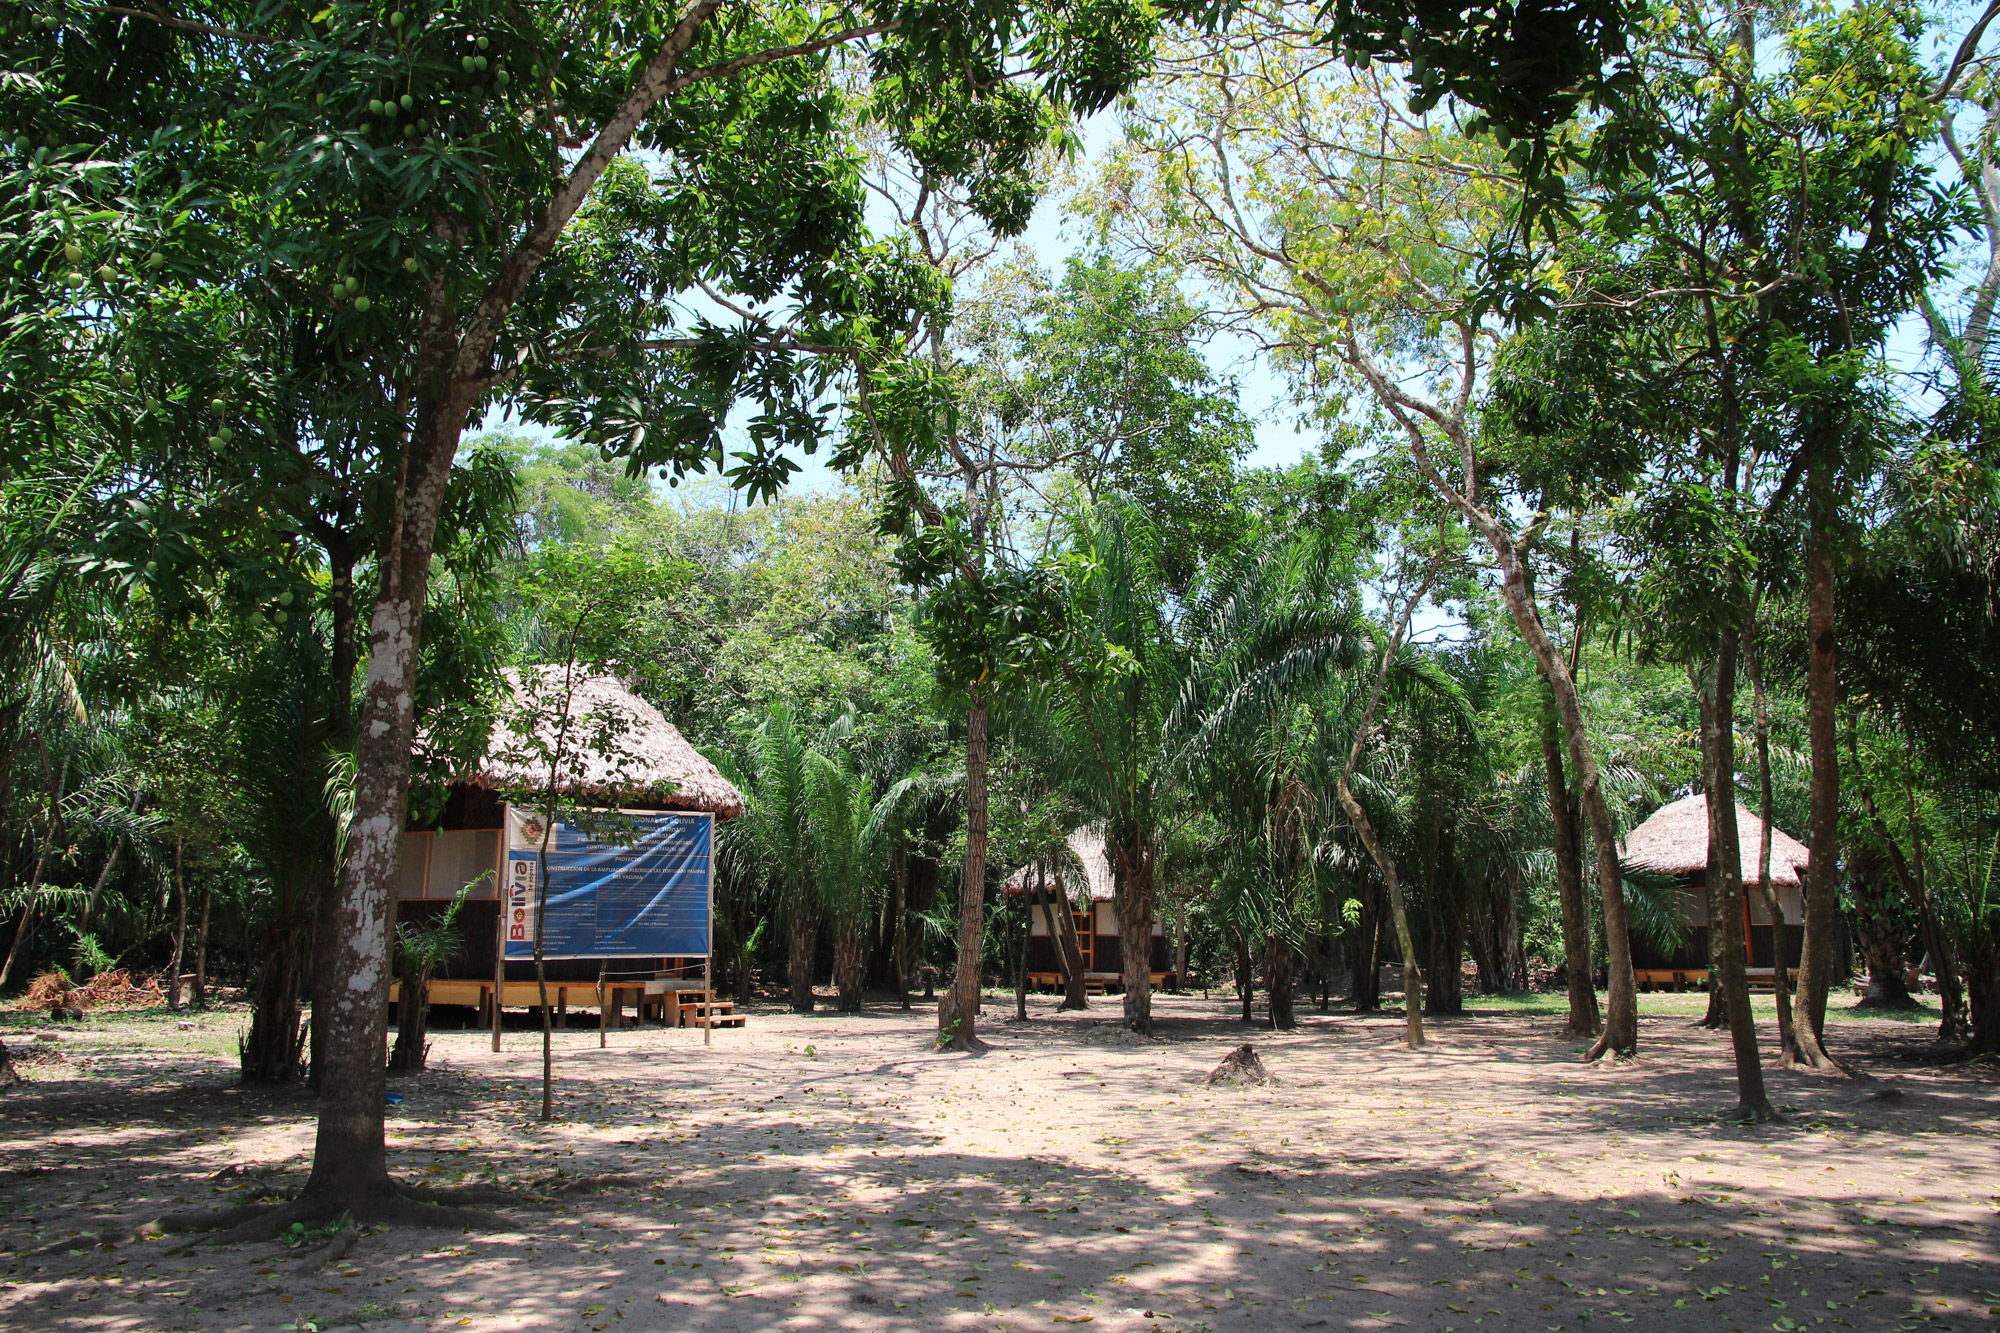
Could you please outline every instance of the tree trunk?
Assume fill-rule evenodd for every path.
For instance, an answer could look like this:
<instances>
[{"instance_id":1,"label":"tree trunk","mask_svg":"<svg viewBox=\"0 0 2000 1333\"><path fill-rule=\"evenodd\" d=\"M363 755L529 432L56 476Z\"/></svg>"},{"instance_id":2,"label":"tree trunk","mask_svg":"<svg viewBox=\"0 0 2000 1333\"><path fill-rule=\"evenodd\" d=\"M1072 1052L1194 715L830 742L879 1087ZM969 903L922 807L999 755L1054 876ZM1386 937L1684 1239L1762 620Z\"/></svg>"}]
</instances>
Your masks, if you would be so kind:
<instances>
[{"instance_id":1,"label":"tree trunk","mask_svg":"<svg viewBox=\"0 0 2000 1333\"><path fill-rule=\"evenodd\" d=\"M1775 1117L1766 1093L1746 975L1740 836L1734 793L1734 704L1738 632L1725 629L1707 689L1700 694L1703 760L1708 825L1707 890L1711 946L1729 1023L1739 1091L1736 1119L1764 1121Z\"/></svg>"},{"instance_id":2,"label":"tree trunk","mask_svg":"<svg viewBox=\"0 0 2000 1333\"><path fill-rule=\"evenodd\" d=\"M1490 883L1499 886L1493 889L1496 969L1504 993L1524 992L1528 987L1527 968L1521 918L1521 888L1519 867L1501 869Z\"/></svg>"},{"instance_id":3,"label":"tree trunk","mask_svg":"<svg viewBox=\"0 0 2000 1333\"><path fill-rule=\"evenodd\" d=\"M50 770L46 742L39 743L45 787L44 813L45 829L40 848L26 887L23 910L5 962L0 965L0 987L4 987L32 937L37 902L60 826L60 799L66 784L69 760L66 756L58 768Z\"/></svg>"},{"instance_id":4,"label":"tree trunk","mask_svg":"<svg viewBox=\"0 0 2000 1333\"><path fill-rule=\"evenodd\" d=\"M1561 919L1565 979L1568 996L1566 1033L1576 1037L1593 1037L1600 1031L1601 1022L1595 989L1590 916L1584 896L1578 807L1567 787L1563 758L1560 719L1552 687L1545 680L1542 687L1543 713L1541 738L1549 806L1554 831L1553 850Z\"/></svg>"},{"instance_id":5,"label":"tree trunk","mask_svg":"<svg viewBox=\"0 0 2000 1333\"><path fill-rule=\"evenodd\" d=\"M122 833L114 842L80 914L78 929L80 936L88 932L90 920L126 846L127 838ZM81 955L79 955L79 971L81 967Z\"/></svg>"},{"instance_id":6,"label":"tree trunk","mask_svg":"<svg viewBox=\"0 0 2000 1333\"><path fill-rule=\"evenodd\" d=\"M1359 908L1355 925L1351 932L1350 989L1349 1000L1358 1012L1372 1012L1380 1008L1380 971L1378 963L1378 945L1381 929L1378 891L1365 875L1357 878L1356 889Z\"/></svg>"},{"instance_id":7,"label":"tree trunk","mask_svg":"<svg viewBox=\"0 0 2000 1333\"><path fill-rule=\"evenodd\" d=\"M1413 461L1438 493L1457 508L1488 543L1502 576L1501 591L1517 627L1535 659L1539 672L1554 692L1562 730L1578 783L1578 798L1591 833L1606 932L1608 961L1607 1021L1588 1058L1635 1054L1637 1041L1636 987L1631 966L1628 912L1623 897L1616 831L1580 706L1574 675L1556 650L1534 604L1524 555L1500 520L1474 501L1478 464L1472 437L1462 419L1446 427L1464 462L1467 489L1461 492L1436 469L1421 427L1398 407L1395 411L1409 436ZM1349 333L1349 363L1363 366L1379 399L1394 404L1400 397L1362 356Z\"/></svg>"},{"instance_id":8,"label":"tree trunk","mask_svg":"<svg viewBox=\"0 0 2000 1333\"><path fill-rule=\"evenodd\" d=\"M1114 830L1113 847L1115 882L1123 961L1125 1026L1136 1032L1152 1032L1151 987L1155 886L1153 852L1140 829Z\"/></svg>"},{"instance_id":9,"label":"tree trunk","mask_svg":"<svg viewBox=\"0 0 2000 1333\"><path fill-rule=\"evenodd\" d=\"M1800 1061L1811 1068L1826 1068L1835 1065L1824 1045L1824 1016L1830 984L1836 909L1840 782L1836 746L1837 653L1829 478L1823 449L1817 449L1806 470L1809 501L1807 723L1811 770L1809 832L1810 854L1805 891L1805 917L1799 985L1795 1000L1793 1026Z\"/></svg>"},{"instance_id":10,"label":"tree trunk","mask_svg":"<svg viewBox=\"0 0 2000 1333\"><path fill-rule=\"evenodd\" d=\"M412 1211L388 1177L384 1139L387 1018L392 916L405 820L420 638L432 543L449 470L472 400L467 390L463 398L423 396L414 438L406 441L403 488L378 564L377 595L369 623L366 678L359 724L355 729L356 782L344 860L324 921L328 934L317 940L325 1006L313 1022L321 1105L311 1175L289 1215L321 1217L349 1210L358 1221L409 1217ZM439 355L434 347L420 351L420 366ZM445 369L433 362L426 369L442 378Z\"/></svg>"},{"instance_id":11,"label":"tree trunk","mask_svg":"<svg viewBox=\"0 0 2000 1333\"><path fill-rule=\"evenodd\" d=\"M1742 638L1743 662L1751 680L1753 693L1754 741L1758 769L1761 825L1758 868L1759 893L1772 923L1774 1002L1782 1059L1796 1060L1798 1052L1787 994L1789 969L1785 959L1785 924L1780 896L1771 879L1771 858L1775 812L1775 803L1770 764L1770 715L1758 658L1757 607L1753 604L1750 623Z\"/></svg>"},{"instance_id":12,"label":"tree trunk","mask_svg":"<svg viewBox=\"0 0 2000 1333\"><path fill-rule=\"evenodd\" d=\"M206 962L213 891L212 883L205 886L198 928L195 967L191 999L195 1008L205 1008L207 1003L206 986Z\"/></svg>"},{"instance_id":13,"label":"tree trunk","mask_svg":"<svg viewBox=\"0 0 2000 1333\"><path fill-rule=\"evenodd\" d=\"M988 711L985 696L975 686L968 709L967 760L967 837L964 872L960 892L960 923L956 967L952 986L939 1003L939 1041L955 1050L968 1051L981 1047L976 1032L983 951L984 903L988 832Z\"/></svg>"},{"instance_id":14,"label":"tree trunk","mask_svg":"<svg viewBox=\"0 0 2000 1333\"><path fill-rule=\"evenodd\" d=\"M1940 1042L1972 1041L1977 1049L1978 1020L1976 1012L1968 1012L1967 1001L1960 985L1960 959L1955 941L1949 933L1929 889L1923 833L1911 774L1915 766L1914 741L1906 730L1904 737L1906 766L1904 771L1907 820L1911 842L1910 867L1921 908L1934 942L1941 1012ZM1992 944L1985 913L1974 911L1969 919L1969 932L1974 951L1966 972L1975 988L1980 985L1980 973L1991 974L1991 953L1979 951L1980 944Z\"/></svg>"},{"instance_id":15,"label":"tree trunk","mask_svg":"<svg viewBox=\"0 0 2000 1333\"><path fill-rule=\"evenodd\" d=\"M834 973L838 1011L846 1013L860 1013L863 1007L863 985L866 960L866 944L863 918L857 913L853 919L841 925L835 938Z\"/></svg>"},{"instance_id":16,"label":"tree trunk","mask_svg":"<svg viewBox=\"0 0 2000 1333\"><path fill-rule=\"evenodd\" d=\"M1028 1019L1027 1001L1028 981L1028 950L1032 932L1032 916L1034 905L1041 900L1042 894L1039 885L1024 904L1017 936L1018 944L1015 959L1016 983L1016 1020L1024 1022Z\"/></svg>"},{"instance_id":17,"label":"tree trunk","mask_svg":"<svg viewBox=\"0 0 2000 1333\"><path fill-rule=\"evenodd\" d=\"M537 986L537 996L542 1039L541 1046L542 1066L540 1118L543 1122L553 1121L553 1015L550 1008L545 951L545 928L549 879L547 851L556 827L557 781L552 771L543 812L543 832L538 846L535 925L532 941L532 957ZM558 769L563 727L559 725L557 735L558 758L552 762L552 769ZM392 915L390 929L394 931Z\"/></svg>"},{"instance_id":18,"label":"tree trunk","mask_svg":"<svg viewBox=\"0 0 2000 1333\"><path fill-rule=\"evenodd\" d=\"M1425 1044L1422 1016L1424 986L1396 864L1376 838L1372 823L1352 792L1350 781L1373 728L1376 708L1415 611L1434 576L1434 571L1407 599L1398 615L1392 636L1381 655L1371 691L1358 722L1343 769L1336 778L1336 797L1383 879L1403 959L1406 1018L1406 1043L1412 1050Z\"/></svg>"},{"instance_id":19,"label":"tree trunk","mask_svg":"<svg viewBox=\"0 0 2000 1333\"><path fill-rule=\"evenodd\" d=\"M301 973L304 964L302 931L295 920L277 919L266 926L252 1001L252 1019L240 1052L241 1076L248 1082L287 1082L299 1076L301 1061Z\"/></svg>"},{"instance_id":20,"label":"tree trunk","mask_svg":"<svg viewBox=\"0 0 2000 1333\"><path fill-rule=\"evenodd\" d=\"M429 969L412 969L401 978L397 1020L397 1033L388 1064L390 1072L400 1074L419 1074L425 1069L427 1054L428 987Z\"/></svg>"},{"instance_id":21,"label":"tree trunk","mask_svg":"<svg viewBox=\"0 0 2000 1333\"><path fill-rule=\"evenodd\" d=\"M1864 812L1884 845L1892 871L1910 902L1915 906L1923 938L1938 980L1941 1015L1938 1041L1949 1043L1967 1040L1971 1030L1964 993L1960 988L1958 961L1953 943L1940 921L1919 864L1915 869L1890 831L1877 806L1872 785L1857 762L1855 771L1857 796Z\"/></svg>"},{"instance_id":22,"label":"tree trunk","mask_svg":"<svg viewBox=\"0 0 2000 1333\"><path fill-rule=\"evenodd\" d=\"M83 979L82 941L89 929L89 923L130 838L124 833L119 833L111 848L81 912L78 927L78 950L73 971L79 979ZM142 799L142 791L135 785L127 810L128 817L136 814Z\"/></svg>"},{"instance_id":23,"label":"tree trunk","mask_svg":"<svg viewBox=\"0 0 2000 1333\"><path fill-rule=\"evenodd\" d=\"M816 907L800 902L793 907L788 920L787 982L789 1003L792 1012L805 1014L813 1012L815 1003L813 986L819 924L819 915Z\"/></svg>"},{"instance_id":24,"label":"tree trunk","mask_svg":"<svg viewBox=\"0 0 2000 1333\"><path fill-rule=\"evenodd\" d=\"M1176 906L1175 974L1177 991L1184 991L1188 988L1187 965L1187 903L1184 896Z\"/></svg>"},{"instance_id":25,"label":"tree trunk","mask_svg":"<svg viewBox=\"0 0 2000 1333\"><path fill-rule=\"evenodd\" d=\"M1406 1015L1406 1045L1413 1050L1426 1044L1422 1018L1424 1000L1424 980L1408 918L1408 914L1394 860L1379 843L1367 815L1349 788L1344 774L1336 785L1339 798L1359 836L1381 874L1387 893L1391 916L1403 962L1403 981Z\"/></svg>"},{"instance_id":26,"label":"tree trunk","mask_svg":"<svg viewBox=\"0 0 2000 1333\"><path fill-rule=\"evenodd\" d=\"M182 864L183 839L178 830L176 836L174 871L174 884L177 918L173 939L169 969L169 982L167 990L167 1006L170 1012L177 1012L181 1009L180 971L183 960L187 918L187 904Z\"/></svg>"},{"instance_id":27,"label":"tree trunk","mask_svg":"<svg viewBox=\"0 0 2000 1333\"><path fill-rule=\"evenodd\" d=\"M1428 934L1429 958L1425 1011L1430 1014L1455 1014L1463 1012L1462 966L1466 903L1463 895L1445 895L1441 885L1433 897L1439 900L1430 917Z\"/></svg>"},{"instance_id":28,"label":"tree trunk","mask_svg":"<svg viewBox=\"0 0 2000 1333\"><path fill-rule=\"evenodd\" d=\"M898 832L892 856L893 903L891 917L894 934L893 962L899 1007L906 1012L911 1009L909 989L909 957L907 923L907 854L903 834Z\"/></svg>"},{"instance_id":29,"label":"tree trunk","mask_svg":"<svg viewBox=\"0 0 2000 1333\"><path fill-rule=\"evenodd\" d=\"M1268 939L1266 969L1270 1019L1272 1030L1289 1030L1297 1027L1293 998L1293 954L1289 944L1274 932Z\"/></svg>"},{"instance_id":30,"label":"tree trunk","mask_svg":"<svg viewBox=\"0 0 2000 1333\"><path fill-rule=\"evenodd\" d=\"M1577 796L1591 833L1607 940L1608 974L1605 1024L1588 1058L1594 1060L1608 1055L1629 1056L1637 1051L1636 987L1631 966L1629 917L1623 897L1616 831L1582 714L1573 676L1559 656L1528 597L1523 562L1509 539L1495 527L1487 534L1503 573L1502 590L1516 623L1554 695L1570 761L1580 781Z\"/></svg>"},{"instance_id":31,"label":"tree trunk","mask_svg":"<svg viewBox=\"0 0 2000 1333\"><path fill-rule=\"evenodd\" d=\"M1246 933L1239 929L1232 932L1235 944L1235 978L1241 1010L1241 1021L1248 1026L1253 1020L1252 998L1254 987L1254 972Z\"/></svg>"},{"instance_id":32,"label":"tree trunk","mask_svg":"<svg viewBox=\"0 0 2000 1333\"><path fill-rule=\"evenodd\" d=\"M1483 994L1498 994L1502 988L1495 946L1499 933L1496 918L1498 905L1490 888L1495 877L1489 873L1485 876L1481 891L1471 900L1477 906L1477 920L1469 923L1466 932L1466 947L1473 957L1476 983Z\"/></svg>"},{"instance_id":33,"label":"tree trunk","mask_svg":"<svg viewBox=\"0 0 2000 1333\"><path fill-rule=\"evenodd\" d=\"M0 965L0 987L4 987L12 974L16 962L22 956L26 943L32 934L35 905L31 898L22 909L4 965Z\"/></svg>"},{"instance_id":34,"label":"tree trunk","mask_svg":"<svg viewBox=\"0 0 2000 1333\"><path fill-rule=\"evenodd\" d=\"M1059 886L1053 890L1048 910L1051 914L1051 927L1058 942L1065 972L1065 994L1061 1009L1065 1011L1082 1011L1088 1009L1086 972L1079 935L1067 890Z\"/></svg>"},{"instance_id":35,"label":"tree trunk","mask_svg":"<svg viewBox=\"0 0 2000 1333\"><path fill-rule=\"evenodd\" d=\"M305 908L310 928L305 942L308 950L304 965L309 982L312 1016L308 1029L310 1041L308 1081L317 1086L325 1054L324 1035L334 1024L333 1015L344 979L337 974L333 960L340 926L342 866L331 866L308 882L311 894ZM343 751L354 747L353 686L357 663L356 609L352 573L355 557L344 545L328 546L329 578L328 604L332 622L330 677L333 682L329 728L332 746ZM331 822L331 815L317 810L313 817Z\"/></svg>"},{"instance_id":36,"label":"tree trunk","mask_svg":"<svg viewBox=\"0 0 2000 1333\"><path fill-rule=\"evenodd\" d=\"M1982 918L1974 921L1965 969L1966 987L1969 998L1968 1054L1991 1056L2000 1053L2000 940Z\"/></svg>"},{"instance_id":37,"label":"tree trunk","mask_svg":"<svg viewBox=\"0 0 2000 1333\"><path fill-rule=\"evenodd\" d=\"M1853 905L1853 925L1868 972L1868 989L1856 1007L1906 1011L1918 1007L1905 979L1907 923L1891 888L1895 881L1889 873L1885 855L1870 849L1850 847L1847 854L1848 885Z\"/></svg>"}]
</instances>

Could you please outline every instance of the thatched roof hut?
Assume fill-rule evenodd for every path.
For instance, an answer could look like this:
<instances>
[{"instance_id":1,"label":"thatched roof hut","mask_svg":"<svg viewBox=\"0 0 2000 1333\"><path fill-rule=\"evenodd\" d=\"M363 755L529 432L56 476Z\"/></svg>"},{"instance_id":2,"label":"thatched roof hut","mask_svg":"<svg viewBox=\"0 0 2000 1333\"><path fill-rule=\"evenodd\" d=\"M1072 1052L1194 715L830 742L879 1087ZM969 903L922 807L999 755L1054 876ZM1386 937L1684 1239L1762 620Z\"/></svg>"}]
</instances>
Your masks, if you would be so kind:
<instances>
[{"instance_id":1,"label":"thatched roof hut","mask_svg":"<svg viewBox=\"0 0 2000 1333\"><path fill-rule=\"evenodd\" d=\"M1115 900L1115 884L1103 829L1094 827L1078 827L1067 835L1066 842L1070 855L1070 864L1050 873L1048 879L1070 885L1072 900L1081 896L1078 890L1085 890L1092 902L1109 902ZM1015 870L1000 883L999 891L1006 896L1025 896L1037 887L1036 865L1031 862Z\"/></svg>"},{"instance_id":2,"label":"thatched roof hut","mask_svg":"<svg viewBox=\"0 0 2000 1333\"><path fill-rule=\"evenodd\" d=\"M600 795L612 800L711 813L721 820L744 814L744 797L657 709L608 675L582 678L572 693L564 765L564 790L569 795ZM561 668L536 667L505 673L513 697L501 707L484 754L466 781L471 787L530 790L547 781L546 755L555 745ZM524 735L524 720L534 722Z\"/></svg>"},{"instance_id":3,"label":"thatched roof hut","mask_svg":"<svg viewBox=\"0 0 2000 1333\"><path fill-rule=\"evenodd\" d=\"M1627 835L1620 847L1620 860L1626 871L1682 878L1706 874L1709 841L1707 795L1699 793L1663 806ZM1801 883L1810 858L1809 849L1779 829L1772 829L1771 878L1775 887L1798 887ZM1740 802L1736 803L1742 872L1746 883L1756 882L1762 821Z\"/></svg>"}]
</instances>

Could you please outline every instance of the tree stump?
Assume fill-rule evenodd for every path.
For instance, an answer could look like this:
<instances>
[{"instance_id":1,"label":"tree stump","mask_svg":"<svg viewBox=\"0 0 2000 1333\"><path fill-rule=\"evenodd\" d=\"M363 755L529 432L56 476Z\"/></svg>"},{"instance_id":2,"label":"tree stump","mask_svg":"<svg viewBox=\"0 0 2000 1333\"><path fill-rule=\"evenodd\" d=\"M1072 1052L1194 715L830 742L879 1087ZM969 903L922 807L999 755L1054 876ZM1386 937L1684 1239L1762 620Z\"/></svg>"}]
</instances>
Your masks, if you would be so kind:
<instances>
[{"instance_id":1,"label":"tree stump","mask_svg":"<svg viewBox=\"0 0 2000 1333\"><path fill-rule=\"evenodd\" d=\"M1251 1044L1245 1042L1228 1054L1205 1079L1206 1084L1263 1085L1274 1084L1278 1081L1269 1073Z\"/></svg>"},{"instance_id":2,"label":"tree stump","mask_svg":"<svg viewBox=\"0 0 2000 1333\"><path fill-rule=\"evenodd\" d=\"M0 1039L0 1088L4 1088L18 1081L20 1077L14 1066L9 1052L3 1039Z\"/></svg>"}]
</instances>

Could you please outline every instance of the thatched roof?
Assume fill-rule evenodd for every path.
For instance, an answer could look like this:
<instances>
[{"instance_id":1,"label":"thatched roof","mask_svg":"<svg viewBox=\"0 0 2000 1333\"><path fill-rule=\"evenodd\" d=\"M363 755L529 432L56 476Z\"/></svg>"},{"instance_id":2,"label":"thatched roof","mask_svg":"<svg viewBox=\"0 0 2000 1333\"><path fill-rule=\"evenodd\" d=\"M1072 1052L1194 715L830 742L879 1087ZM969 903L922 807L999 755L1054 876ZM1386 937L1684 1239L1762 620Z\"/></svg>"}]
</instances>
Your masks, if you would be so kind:
<instances>
[{"instance_id":1,"label":"thatched roof","mask_svg":"<svg viewBox=\"0 0 2000 1333\"><path fill-rule=\"evenodd\" d=\"M1705 794L1696 794L1663 806L1627 835L1620 848L1620 862L1628 871L1680 877L1705 873L1708 849L1708 810ZM1809 849L1781 830L1772 830L1771 877L1774 885L1793 886L1800 884L1809 860ZM1762 821L1740 802L1736 803L1742 872L1746 882L1753 882L1757 874Z\"/></svg>"},{"instance_id":2,"label":"thatched roof","mask_svg":"<svg viewBox=\"0 0 2000 1333\"><path fill-rule=\"evenodd\" d=\"M582 678L571 695L562 784L565 793L714 813L720 819L731 819L745 812L744 796L653 706L607 675ZM548 756L556 740L561 680L559 668L543 667L505 673L513 697L502 705L486 750L467 782L478 787L532 789L548 780Z\"/></svg>"},{"instance_id":3,"label":"thatched roof","mask_svg":"<svg viewBox=\"0 0 2000 1333\"><path fill-rule=\"evenodd\" d=\"M1046 872L1052 888L1058 877L1070 887L1072 900L1082 895L1077 890L1086 890L1091 901L1112 901L1115 896L1114 881L1103 829L1094 827L1080 827L1067 834L1066 843L1071 856L1064 859L1068 864L1051 866ZM1037 877L1035 863L1031 862L1016 870L1000 883L1000 892L1010 896L1024 896L1036 887Z\"/></svg>"}]
</instances>

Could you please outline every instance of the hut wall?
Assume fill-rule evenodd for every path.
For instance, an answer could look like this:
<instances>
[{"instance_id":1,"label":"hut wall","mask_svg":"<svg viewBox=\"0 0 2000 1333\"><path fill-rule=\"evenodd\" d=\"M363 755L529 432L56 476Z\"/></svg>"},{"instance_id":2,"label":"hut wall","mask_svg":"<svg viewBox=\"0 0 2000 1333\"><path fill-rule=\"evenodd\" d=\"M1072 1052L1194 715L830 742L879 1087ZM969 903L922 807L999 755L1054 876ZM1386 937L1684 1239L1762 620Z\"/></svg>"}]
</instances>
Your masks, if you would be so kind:
<instances>
[{"instance_id":1,"label":"hut wall","mask_svg":"<svg viewBox=\"0 0 2000 1333\"><path fill-rule=\"evenodd\" d=\"M1094 903L1091 932L1094 937L1091 970L1103 972L1122 972L1122 943L1115 903L1107 902Z\"/></svg>"},{"instance_id":2,"label":"hut wall","mask_svg":"<svg viewBox=\"0 0 2000 1333\"><path fill-rule=\"evenodd\" d=\"M460 950L435 971L439 979L492 981L497 941L497 901L489 899L483 901L467 901L457 919ZM449 900L409 899L398 903L398 923L421 924L442 916L449 908Z\"/></svg>"},{"instance_id":3,"label":"hut wall","mask_svg":"<svg viewBox=\"0 0 2000 1333\"><path fill-rule=\"evenodd\" d=\"M1635 936L1632 942L1633 965L1641 970L1697 969L1709 966L1707 893L1699 877L1688 877L1696 882L1683 881L1680 890L1681 919L1688 929L1689 941L1678 950L1664 951ZM1763 903L1761 891L1752 886L1748 895L1748 920L1749 967L1772 968L1772 932L1769 913ZM1785 922L1782 933L1787 967L1798 967L1802 956L1803 916L1803 891L1798 885L1777 885Z\"/></svg>"},{"instance_id":4,"label":"hut wall","mask_svg":"<svg viewBox=\"0 0 2000 1333\"><path fill-rule=\"evenodd\" d=\"M439 829L450 831L473 830L500 830L503 826L503 802L499 793L482 787L459 784L451 788L437 824Z\"/></svg>"},{"instance_id":5,"label":"hut wall","mask_svg":"<svg viewBox=\"0 0 2000 1333\"><path fill-rule=\"evenodd\" d=\"M1708 929L1706 924L1689 928L1687 941L1678 949L1664 950L1635 934L1631 941L1632 966L1640 970L1678 970L1703 969L1709 965L1707 937Z\"/></svg>"},{"instance_id":6,"label":"hut wall","mask_svg":"<svg viewBox=\"0 0 2000 1333\"><path fill-rule=\"evenodd\" d=\"M1027 968L1030 972L1061 973L1062 967L1056 941L1045 932L1030 935L1027 952Z\"/></svg>"},{"instance_id":7,"label":"hut wall","mask_svg":"<svg viewBox=\"0 0 2000 1333\"><path fill-rule=\"evenodd\" d=\"M1086 972L1123 973L1123 953L1115 902L1098 901L1089 912L1072 912ZM1049 933L1046 915L1037 907L1032 911L1027 949L1027 969L1032 972L1060 972L1061 966L1058 942ZM1153 924L1152 970L1156 972L1170 970L1170 955L1164 921L1157 918Z\"/></svg>"}]
</instances>

